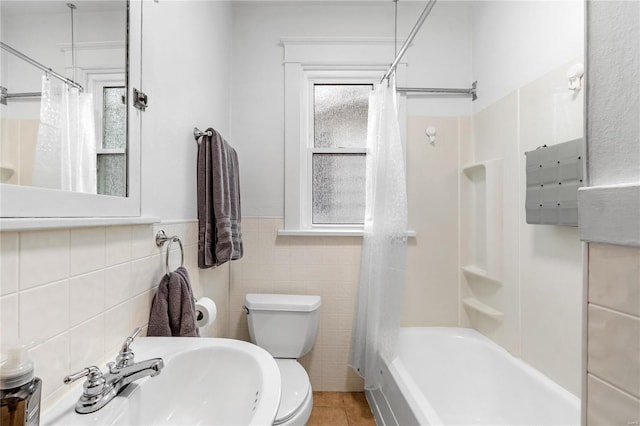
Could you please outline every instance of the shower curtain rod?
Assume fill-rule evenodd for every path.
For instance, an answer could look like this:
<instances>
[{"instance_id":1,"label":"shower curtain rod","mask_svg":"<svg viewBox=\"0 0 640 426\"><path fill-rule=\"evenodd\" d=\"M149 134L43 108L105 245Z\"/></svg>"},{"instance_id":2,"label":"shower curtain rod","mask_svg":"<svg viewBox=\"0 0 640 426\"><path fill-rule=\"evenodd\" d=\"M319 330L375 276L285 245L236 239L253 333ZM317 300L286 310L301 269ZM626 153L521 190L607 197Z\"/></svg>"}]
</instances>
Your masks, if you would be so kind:
<instances>
[{"instance_id":1,"label":"shower curtain rod","mask_svg":"<svg viewBox=\"0 0 640 426\"><path fill-rule=\"evenodd\" d=\"M398 87L396 92L402 92L409 93L407 92L422 93L449 94L455 94L470 95L474 102L477 98L477 81L472 83L472 87L468 89L444 88L426 88L404 87Z\"/></svg>"},{"instance_id":2,"label":"shower curtain rod","mask_svg":"<svg viewBox=\"0 0 640 426\"><path fill-rule=\"evenodd\" d=\"M408 48L411 43L419 31L424 22L430 13L437 0L429 0L425 8L419 17L416 23L395 58L388 70L386 72L381 80L381 84L385 79L388 79L395 70L398 64Z\"/></svg>"},{"instance_id":3,"label":"shower curtain rod","mask_svg":"<svg viewBox=\"0 0 640 426\"><path fill-rule=\"evenodd\" d=\"M3 42L0 42L0 47L3 49L25 61L38 68L50 75L56 78L73 87L75 87L82 91L84 90L82 86L74 81L65 77L40 63L30 57L19 51L15 49Z\"/></svg>"},{"instance_id":4,"label":"shower curtain rod","mask_svg":"<svg viewBox=\"0 0 640 426\"><path fill-rule=\"evenodd\" d=\"M0 86L0 104L7 105L7 101L10 99L15 99L32 98L41 97L41 92L33 92L13 93L9 93L5 87Z\"/></svg>"}]
</instances>

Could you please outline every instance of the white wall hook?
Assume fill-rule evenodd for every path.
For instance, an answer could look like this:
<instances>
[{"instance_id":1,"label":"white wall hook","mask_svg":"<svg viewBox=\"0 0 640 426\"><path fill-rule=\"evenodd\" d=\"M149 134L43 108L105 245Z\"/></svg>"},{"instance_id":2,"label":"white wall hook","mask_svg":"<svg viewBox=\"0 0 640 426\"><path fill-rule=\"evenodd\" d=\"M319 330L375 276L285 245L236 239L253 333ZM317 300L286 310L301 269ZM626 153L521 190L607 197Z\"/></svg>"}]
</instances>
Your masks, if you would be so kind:
<instances>
[{"instance_id":1,"label":"white wall hook","mask_svg":"<svg viewBox=\"0 0 640 426\"><path fill-rule=\"evenodd\" d=\"M436 128L432 126L430 126L425 130L425 134L427 135L428 140L431 145L435 146L436 134Z\"/></svg>"},{"instance_id":2,"label":"white wall hook","mask_svg":"<svg viewBox=\"0 0 640 426\"><path fill-rule=\"evenodd\" d=\"M569 68L567 72L568 84L568 89L574 91L579 91L581 88L581 80L584 74L584 65L580 63L581 64L575 64Z\"/></svg>"}]
</instances>

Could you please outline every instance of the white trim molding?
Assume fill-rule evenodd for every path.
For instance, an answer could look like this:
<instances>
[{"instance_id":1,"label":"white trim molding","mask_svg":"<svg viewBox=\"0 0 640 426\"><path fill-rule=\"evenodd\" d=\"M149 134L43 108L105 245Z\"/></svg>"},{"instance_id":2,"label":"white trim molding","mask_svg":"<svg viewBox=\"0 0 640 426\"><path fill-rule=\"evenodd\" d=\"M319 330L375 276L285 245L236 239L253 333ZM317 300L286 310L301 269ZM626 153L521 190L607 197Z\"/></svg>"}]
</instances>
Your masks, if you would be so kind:
<instances>
[{"instance_id":1,"label":"white trim molding","mask_svg":"<svg viewBox=\"0 0 640 426\"><path fill-rule=\"evenodd\" d=\"M582 241L640 247L640 183L588 187L580 188L578 194L578 208L580 237Z\"/></svg>"},{"instance_id":2,"label":"white trim molding","mask_svg":"<svg viewBox=\"0 0 640 426\"><path fill-rule=\"evenodd\" d=\"M321 231L311 231L315 228L310 222L309 201L307 148L310 126L308 112L310 83L322 81L327 82L352 82L356 84L379 82L393 57L393 38L311 38L284 38L280 40L284 49L285 105L285 232L280 235L321 235L331 231L336 235L357 235L363 226L355 226L350 229L339 227L330 230L324 225ZM397 67L396 80L398 85L403 86L406 80L406 63L402 63ZM405 97L401 95L399 105L401 118L406 115ZM406 120L401 119L401 133L404 139Z\"/></svg>"}]
</instances>

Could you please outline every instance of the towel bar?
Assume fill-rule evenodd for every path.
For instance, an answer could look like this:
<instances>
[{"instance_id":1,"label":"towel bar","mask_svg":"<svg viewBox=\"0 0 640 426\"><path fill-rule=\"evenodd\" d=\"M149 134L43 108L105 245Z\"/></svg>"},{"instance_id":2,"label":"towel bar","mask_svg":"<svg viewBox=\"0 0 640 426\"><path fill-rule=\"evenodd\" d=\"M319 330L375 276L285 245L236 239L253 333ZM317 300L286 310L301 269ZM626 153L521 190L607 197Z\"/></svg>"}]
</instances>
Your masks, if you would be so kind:
<instances>
[{"instance_id":1,"label":"towel bar","mask_svg":"<svg viewBox=\"0 0 640 426\"><path fill-rule=\"evenodd\" d=\"M161 248L165 242L169 242L166 252L166 259L165 263L166 267L166 275L170 275L169 260L171 245L174 242L178 242L180 248L181 254L181 262L180 267L184 267L184 251L182 243L180 239L175 235L168 238L164 230L160 230L156 235L156 245Z\"/></svg>"},{"instance_id":2,"label":"towel bar","mask_svg":"<svg viewBox=\"0 0 640 426\"><path fill-rule=\"evenodd\" d=\"M199 143L199 138L206 135L210 137L214 135L213 134L212 132L208 130L203 132L196 127L194 127L193 132L195 140Z\"/></svg>"}]
</instances>

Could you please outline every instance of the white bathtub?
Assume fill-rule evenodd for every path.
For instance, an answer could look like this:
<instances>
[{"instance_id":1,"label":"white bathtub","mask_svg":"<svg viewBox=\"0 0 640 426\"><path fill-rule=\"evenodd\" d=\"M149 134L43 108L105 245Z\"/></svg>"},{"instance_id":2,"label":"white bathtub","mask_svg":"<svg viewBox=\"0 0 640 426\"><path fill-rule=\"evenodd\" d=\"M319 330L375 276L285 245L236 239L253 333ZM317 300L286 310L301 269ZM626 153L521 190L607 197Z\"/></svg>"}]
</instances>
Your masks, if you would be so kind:
<instances>
[{"instance_id":1,"label":"white bathtub","mask_svg":"<svg viewBox=\"0 0 640 426\"><path fill-rule=\"evenodd\" d=\"M510 354L505 350L474 330L463 328L401 328L396 359L382 368L382 385L380 390L367 391L367 396L379 424L395 425L580 425L580 404L579 399L536 370Z\"/></svg>"}]
</instances>

